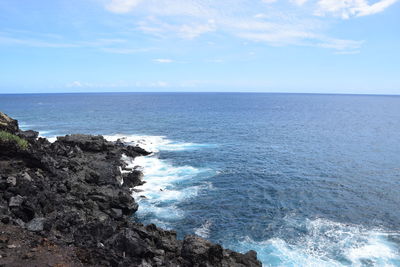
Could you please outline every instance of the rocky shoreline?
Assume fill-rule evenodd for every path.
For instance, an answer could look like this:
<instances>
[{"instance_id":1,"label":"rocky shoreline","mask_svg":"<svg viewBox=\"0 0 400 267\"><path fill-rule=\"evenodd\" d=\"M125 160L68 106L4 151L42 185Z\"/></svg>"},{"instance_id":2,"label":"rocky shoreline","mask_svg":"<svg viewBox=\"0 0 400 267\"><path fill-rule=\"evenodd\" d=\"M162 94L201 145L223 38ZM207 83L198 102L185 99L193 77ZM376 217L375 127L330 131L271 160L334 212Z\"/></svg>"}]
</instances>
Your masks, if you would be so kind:
<instances>
[{"instance_id":1,"label":"rocky shoreline","mask_svg":"<svg viewBox=\"0 0 400 267\"><path fill-rule=\"evenodd\" d=\"M39 137L37 131L20 131L17 121L0 112L0 154L0 266L201 266L261 266L254 251L243 254L228 250L194 235L187 236L182 240L178 240L174 231L163 230L153 225L145 226L134 221L132 217L138 207L131 195L132 188L143 183L141 171L120 172L127 166L121 159L123 154L132 158L150 153L139 147L127 146L120 142L109 142L101 136L79 135L71 135L60 137L53 143Z\"/></svg>"}]
</instances>

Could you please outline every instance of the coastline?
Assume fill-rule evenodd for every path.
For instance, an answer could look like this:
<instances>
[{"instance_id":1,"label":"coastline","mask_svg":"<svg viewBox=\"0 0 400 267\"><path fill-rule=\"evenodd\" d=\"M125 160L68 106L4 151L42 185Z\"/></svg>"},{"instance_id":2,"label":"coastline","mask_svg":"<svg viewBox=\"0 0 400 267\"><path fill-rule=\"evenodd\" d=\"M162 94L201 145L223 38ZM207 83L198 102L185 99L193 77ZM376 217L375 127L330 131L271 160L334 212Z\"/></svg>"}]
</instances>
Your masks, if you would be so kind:
<instances>
[{"instance_id":1,"label":"coastline","mask_svg":"<svg viewBox=\"0 0 400 267\"><path fill-rule=\"evenodd\" d=\"M0 112L0 130L7 132L29 142L28 148L21 148L14 142L7 140L0 141L0 189L2 193L0 205L1 210L0 265L12 266L49 264L51 265L64 264L63 266L222 266L261 266L254 251L242 254L225 249L218 245L196 236L188 236L183 240L178 240L174 231L163 230L152 224L145 226L132 220L131 216L137 211L138 206L131 194L131 189L143 183L141 170L128 169L122 158L123 154L131 158L150 154L138 146L126 146L121 141L109 142L103 136L71 135L60 137L53 143L43 138L37 137L38 133L33 131L21 131L18 126L18 122Z\"/></svg>"}]
</instances>

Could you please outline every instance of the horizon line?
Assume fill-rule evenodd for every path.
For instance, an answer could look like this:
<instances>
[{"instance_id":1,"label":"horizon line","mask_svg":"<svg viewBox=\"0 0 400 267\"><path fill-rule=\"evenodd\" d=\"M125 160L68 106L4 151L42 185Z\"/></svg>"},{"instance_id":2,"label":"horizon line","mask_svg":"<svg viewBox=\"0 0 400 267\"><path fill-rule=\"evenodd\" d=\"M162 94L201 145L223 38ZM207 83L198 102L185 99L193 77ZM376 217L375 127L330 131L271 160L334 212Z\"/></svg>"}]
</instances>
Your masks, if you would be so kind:
<instances>
[{"instance_id":1,"label":"horizon line","mask_svg":"<svg viewBox=\"0 0 400 267\"><path fill-rule=\"evenodd\" d=\"M383 94L375 93L336 93L332 92L328 93L318 92L270 92L248 91L196 91L150 91L146 92L142 91L131 91L129 92L125 91L119 92L110 92L106 91L92 92L40 92L18 93L0 93L0 95L51 95L74 94L294 94L298 95L302 94L307 95L347 95L352 96L350 95L357 96L400 96L400 94L396 94L382 93Z\"/></svg>"}]
</instances>

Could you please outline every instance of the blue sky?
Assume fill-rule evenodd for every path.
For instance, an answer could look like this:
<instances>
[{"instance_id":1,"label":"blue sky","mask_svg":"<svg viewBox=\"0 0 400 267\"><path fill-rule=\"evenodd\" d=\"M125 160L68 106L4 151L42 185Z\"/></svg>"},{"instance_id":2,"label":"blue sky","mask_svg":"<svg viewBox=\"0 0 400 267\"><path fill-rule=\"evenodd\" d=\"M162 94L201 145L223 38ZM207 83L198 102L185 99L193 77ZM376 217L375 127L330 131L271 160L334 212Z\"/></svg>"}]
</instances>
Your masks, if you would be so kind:
<instances>
[{"instance_id":1,"label":"blue sky","mask_svg":"<svg viewBox=\"0 0 400 267\"><path fill-rule=\"evenodd\" d=\"M228 91L341 93L400 94L400 0L186 0L0 0L0 93L131 91Z\"/></svg>"}]
</instances>

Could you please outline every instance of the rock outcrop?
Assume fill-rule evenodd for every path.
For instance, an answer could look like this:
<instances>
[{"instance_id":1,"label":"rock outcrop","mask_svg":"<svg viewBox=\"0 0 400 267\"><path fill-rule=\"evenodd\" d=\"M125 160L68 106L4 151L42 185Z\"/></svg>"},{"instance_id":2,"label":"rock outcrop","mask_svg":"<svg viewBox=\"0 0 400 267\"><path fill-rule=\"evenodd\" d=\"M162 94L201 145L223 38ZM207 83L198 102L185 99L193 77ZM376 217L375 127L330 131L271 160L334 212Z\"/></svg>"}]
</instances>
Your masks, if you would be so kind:
<instances>
[{"instance_id":1,"label":"rock outcrop","mask_svg":"<svg viewBox=\"0 0 400 267\"><path fill-rule=\"evenodd\" d=\"M154 225L145 226L134 221L132 216L138 207L131 195L131 188L142 183L142 173L136 170L128 174L120 173L125 164L121 159L123 154L132 157L146 155L150 153L138 147L126 146L118 142L109 142L101 136L75 135L60 137L53 144L42 138L37 138L37 133L33 131L19 131L18 122L0 112L0 129L19 136L29 142L29 148L23 149L8 142L4 143L0 142L0 266L171 266L261 266L254 251L243 254L224 249L220 246L196 236L187 236L183 241L176 238L176 233L158 228ZM121 180L126 182L121 186Z\"/></svg>"},{"instance_id":2,"label":"rock outcrop","mask_svg":"<svg viewBox=\"0 0 400 267\"><path fill-rule=\"evenodd\" d=\"M19 131L18 122L7 115L1 112L0 113L0 131L4 131L9 132L14 134L18 132Z\"/></svg>"}]
</instances>

